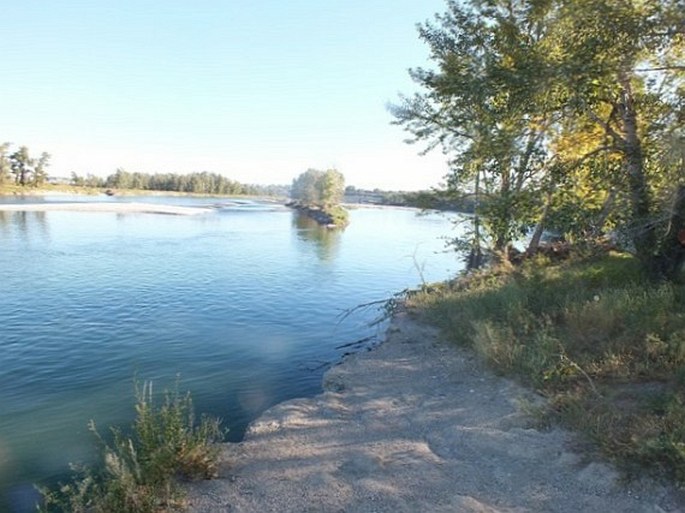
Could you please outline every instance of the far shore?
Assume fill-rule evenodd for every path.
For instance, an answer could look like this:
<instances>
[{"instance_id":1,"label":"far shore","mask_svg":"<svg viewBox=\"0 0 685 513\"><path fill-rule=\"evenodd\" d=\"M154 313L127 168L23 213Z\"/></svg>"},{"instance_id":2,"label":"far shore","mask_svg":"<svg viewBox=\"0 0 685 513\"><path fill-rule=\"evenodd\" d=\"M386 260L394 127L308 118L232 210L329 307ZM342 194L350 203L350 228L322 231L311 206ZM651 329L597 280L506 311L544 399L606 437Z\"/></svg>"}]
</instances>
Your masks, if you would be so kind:
<instances>
[{"instance_id":1,"label":"far shore","mask_svg":"<svg viewBox=\"0 0 685 513\"><path fill-rule=\"evenodd\" d=\"M156 204L133 202L129 203L73 202L65 202L63 203L33 203L11 204L0 204L0 211L6 211L15 212L20 211L24 212L29 211L34 212L57 211L100 212L115 213L135 213L156 214L179 215L197 215L210 213L214 211L212 208L189 207L172 205Z\"/></svg>"}]
</instances>

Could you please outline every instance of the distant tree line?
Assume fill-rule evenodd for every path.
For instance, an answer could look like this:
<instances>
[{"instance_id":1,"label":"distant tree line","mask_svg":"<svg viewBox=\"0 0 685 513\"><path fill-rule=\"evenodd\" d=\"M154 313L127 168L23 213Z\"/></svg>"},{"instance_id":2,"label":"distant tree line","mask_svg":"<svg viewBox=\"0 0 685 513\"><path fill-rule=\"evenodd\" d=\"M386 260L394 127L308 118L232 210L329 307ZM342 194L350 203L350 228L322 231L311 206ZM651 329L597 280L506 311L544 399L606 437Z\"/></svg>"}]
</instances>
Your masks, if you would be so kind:
<instances>
[{"instance_id":1,"label":"distant tree line","mask_svg":"<svg viewBox=\"0 0 685 513\"><path fill-rule=\"evenodd\" d=\"M104 179L91 174L80 176L73 172L71 176L72 185L91 187L115 189L128 189L179 192L203 194L232 195L262 195L287 196L289 192L288 187L283 185L264 185L244 184L230 179L220 174L205 171L185 174L165 173L152 174L139 172L129 172L120 168Z\"/></svg>"},{"instance_id":2,"label":"distant tree line","mask_svg":"<svg viewBox=\"0 0 685 513\"><path fill-rule=\"evenodd\" d=\"M7 183L12 183L22 186L41 186L47 179L47 168L49 164L50 155L43 151L39 157L31 157L29 150L26 146L21 146L14 151L11 151L11 142L0 143L0 185Z\"/></svg>"},{"instance_id":3,"label":"distant tree line","mask_svg":"<svg viewBox=\"0 0 685 513\"><path fill-rule=\"evenodd\" d=\"M475 209L475 197L471 194L456 193L456 191L437 189L414 191L391 191L376 189L371 190L358 188L351 186L346 186L344 200L349 203L372 204L395 206L412 207L423 209L446 210L467 213L473 213Z\"/></svg>"}]
</instances>

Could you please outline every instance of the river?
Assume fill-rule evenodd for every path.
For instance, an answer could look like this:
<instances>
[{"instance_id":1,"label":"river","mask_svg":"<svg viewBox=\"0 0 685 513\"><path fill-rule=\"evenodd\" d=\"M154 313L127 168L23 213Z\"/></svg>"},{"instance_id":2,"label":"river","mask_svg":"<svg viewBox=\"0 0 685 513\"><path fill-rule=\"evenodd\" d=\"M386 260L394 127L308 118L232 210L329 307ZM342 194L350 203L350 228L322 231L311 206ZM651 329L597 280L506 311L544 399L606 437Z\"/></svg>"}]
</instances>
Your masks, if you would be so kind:
<instances>
[{"instance_id":1,"label":"river","mask_svg":"<svg viewBox=\"0 0 685 513\"><path fill-rule=\"evenodd\" d=\"M133 379L152 380L157 390L173 387L178 378L181 391L190 390L197 411L223 418L230 440L239 441L247 424L272 404L299 396L310 396L320 392L322 372L350 349L338 347L368 337L382 338L383 326L367 326L380 312L365 308L343 319L342 312L361 304L386 298L403 289L454 275L463 266L454 253L445 250L444 238L456 235L449 216L392 208L359 208L350 211L350 225L344 230L326 230L278 204L259 200L174 197L92 199L96 201L150 201L191 206L212 206L214 212L197 216L182 216L96 212L0 212L0 362L0 511L30 512L36 496L33 483L49 483L66 474L69 462L90 461L96 444L86 425L91 418L104 434L110 425L127 425L133 417ZM33 198L29 201L66 201L74 198Z\"/></svg>"}]
</instances>

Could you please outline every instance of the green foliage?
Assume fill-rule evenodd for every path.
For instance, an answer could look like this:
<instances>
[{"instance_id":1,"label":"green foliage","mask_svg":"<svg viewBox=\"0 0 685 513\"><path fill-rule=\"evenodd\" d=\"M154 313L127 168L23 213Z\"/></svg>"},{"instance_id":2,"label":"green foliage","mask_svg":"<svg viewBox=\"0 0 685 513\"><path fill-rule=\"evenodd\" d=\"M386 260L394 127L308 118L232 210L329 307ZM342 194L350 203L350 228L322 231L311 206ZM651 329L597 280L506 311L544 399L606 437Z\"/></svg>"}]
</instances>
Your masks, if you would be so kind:
<instances>
[{"instance_id":1,"label":"green foliage","mask_svg":"<svg viewBox=\"0 0 685 513\"><path fill-rule=\"evenodd\" d=\"M78 187L101 188L105 187L106 180L91 174L87 174L86 176L81 176L74 172L72 172L71 175L70 184Z\"/></svg>"},{"instance_id":2,"label":"green foliage","mask_svg":"<svg viewBox=\"0 0 685 513\"><path fill-rule=\"evenodd\" d=\"M291 197L305 206L312 206L327 207L339 204L342 200L345 190L344 177L341 173L334 169L330 169L325 172L313 169L309 169L293 180L291 191Z\"/></svg>"},{"instance_id":3,"label":"green foliage","mask_svg":"<svg viewBox=\"0 0 685 513\"><path fill-rule=\"evenodd\" d=\"M659 407L652 409L648 426L651 434L644 444L637 447L638 455L641 462L656 466L664 472L670 474L680 483L685 483L685 395L680 390L662 396Z\"/></svg>"},{"instance_id":4,"label":"green foliage","mask_svg":"<svg viewBox=\"0 0 685 513\"><path fill-rule=\"evenodd\" d=\"M9 179L11 170L11 166L9 158L8 153L10 147L10 143L2 143L0 146L0 186L7 182Z\"/></svg>"},{"instance_id":5,"label":"green foliage","mask_svg":"<svg viewBox=\"0 0 685 513\"><path fill-rule=\"evenodd\" d=\"M91 421L89 427L102 446L102 461L97 468L78 468L71 482L53 490L43 490L44 500L41 512L106 513L151 513L181 509L183 496L178 486L178 479L210 478L216 476L219 450L215 444L224 437L218 421L203 417L198 425L195 421L190 395L179 395L178 391L165 393L163 404L155 406L151 383L145 383L142 388L136 385L136 417L129 435L113 427L111 444L104 441Z\"/></svg>"},{"instance_id":6,"label":"green foliage","mask_svg":"<svg viewBox=\"0 0 685 513\"><path fill-rule=\"evenodd\" d=\"M320 188L318 184L323 178L323 172L315 169L309 169L294 179L291 188L291 197L296 200L308 205L318 205L320 202Z\"/></svg>"},{"instance_id":7,"label":"green foliage","mask_svg":"<svg viewBox=\"0 0 685 513\"><path fill-rule=\"evenodd\" d=\"M552 109L539 98L545 87L544 61L540 46L542 19L538 13L505 2L449 2L447 14L436 16L436 22L423 24L419 30L420 36L429 46L438 70L412 70L412 77L427 91L412 98L403 98L403 103L392 110L397 122L413 134L415 141L427 141L430 149L439 144L453 156L452 173L447 177L448 189L471 193L475 196L475 213L485 219L484 226L495 250L505 252L512 239L540 215L542 204L531 191L542 194L548 186L547 169L551 156L546 152Z\"/></svg>"},{"instance_id":8,"label":"green foliage","mask_svg":"<svg viewBox=\"0 0 685 513\"><path fill-rule=\"evenodd\" d=\"M90 174L82 176L72 172L70 183L75 186L93 188L105 188L123 190L163 191L196 194L226 195L287 196L289 191L288 185L265 185L243 184L216 173L203 172L182 174L174 173L157 173L153 174L137 172L132 173L120 168L104 179Z\"/></svg>"},{"instance_id":9,"label":"green foliage","mask_svg":"<svg viewBox=\"0 0 685 513\"><path fill-rule=\"evenodd\" d=\"M10 175L14 175L14 184L21 186L32 186L37 187L43 185L47 180L47 169L51 156L45 152L41 153L40 158L34 158L30 156L28 147L22 146L15 151L10 153L11 143L2 143L0 146L0 186L9 181Z\"/></svg>"},{"instance_id":10,"label":"green foliage","mask_svg":"<svg viewBox=\"0 0 685 513\"><path fill-rule=\"evenodd\" d=\"M322 176L318 183L319 195L319 199L322 204L326 206L339 204L343 199L345 187L344 183L345 183L344 177L341 173L334 169L328 169Z\"/></svg>"},{"instance_id":11,"label":"green foliage","mask_svg":"<svg viewBox=\"0 0 685 513\"><path fill-rule=\"evenodd\" d=\"M488 243L496 254L507 258L509 244L532 226L552 227L571 240L595 238L611 232L619 233L647 268L654 264L661 234L669 220L669 198L675 186L683 181L685 161L681 152L685 122L683 111L685 75L682 60L685 49L685 11L680 0L657 2L626 2L618 0L541 1L469 0L463 2L449 1L447 11L419 27L419 36L428 46L435 68L410 71L423 91L391 108L396 120L413 136L411 142L426 142L428 151L439 145L452 157L452 171L447 177L447 190L475 196L472 239L461 247L472 248Z\"/></svg>"},{"instance_id":12,"label":"green foliage","mask_svg":"<svg viewBox=\"0 0 685 513\"><path fill-rule=\"evenodd\" d=\"M118 189L128 189L185 192L190 193L208 194L239 195L248 193L246 186L217 173L204 172L185 174L163 173L151 174L136 172L132 173L120 168L115 173L107 177L104 182L104 187Z\"/></svg>"},{"instance_id":13,"label":"green foliage","mask_svg":"<svg viewBox=\"0 0 685 513\"><path fill-rule=\"evenodd\" d=\"M326 214L329 216L332 222L335 226L344 226L348 224L349 220L349 214L347 210L339 205L334 205L336 206L329 207L325 209Z\"/></svg>"},{"instance_id":14,"label":"green foliage","mask_svg":"<svg viewBox=\"0 0 685 513\"><path fill-rule=\"evenodd\" d=\"M32 184L34 187L38 187L44 184L47 180L48 176L47 171L47 167L49 163L51 156L47 152L43 152L38 160L34 162L34 166L32 176Z\"/></svg>"},{"instance_id":15,"label":"green foliage","mask_svg":"<svg viewBox=\"0 0 685 513\"><path fill-rule=\"evenodd\" d=\"M642 272L639 260L624 253L611 253L606 255L577 259L553 265L545 261L529 262L516 269L496 269L471 275L409 296L409 301L456 342L472 347L499 372L517 376L545 394L551 400L547 418L559 420L584 432L610 457L630 468L640 466L669 475L685 485L685 396L682 388L685 373L685 286L667 282L653 283Z\"/></svg>"}]
</instances>

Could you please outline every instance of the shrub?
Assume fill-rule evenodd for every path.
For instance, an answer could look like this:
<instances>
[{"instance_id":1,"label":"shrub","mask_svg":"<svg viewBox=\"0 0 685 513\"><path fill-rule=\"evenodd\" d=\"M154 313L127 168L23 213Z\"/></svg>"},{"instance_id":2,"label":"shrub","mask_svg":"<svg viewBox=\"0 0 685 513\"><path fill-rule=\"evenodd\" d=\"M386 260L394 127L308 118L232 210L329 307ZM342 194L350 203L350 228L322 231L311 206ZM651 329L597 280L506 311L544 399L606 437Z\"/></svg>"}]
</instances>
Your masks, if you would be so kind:
<instances>
[{"instance_id":1,"label":"shrub","mask_svg":"<svg viewBox=\"0 0 685 513\"><path fill-rule=\"evenodd\" d=\"M178 484L179 479L211 478L216 475L219 450L216 443L224 437L219 421L204 417L196 425L190 394L180 395L177 388L173 393L166 391L161 406L156 406L153 401L152 382L136 386L136 417L129 436L119 429L112 428L112 442L108 443L101 437L92 421L88 426L102 446L101 463L96 468L86 467L74 468L75 473L70 483L62 485L56 490L42 490L44 502L39 511L46 512L101 513L154 513L182 508L183 497Z\"/></svg>"}]
</instances>

